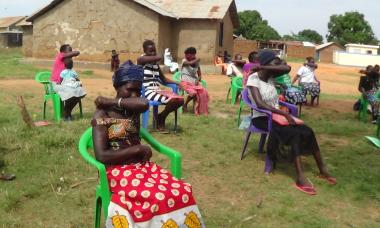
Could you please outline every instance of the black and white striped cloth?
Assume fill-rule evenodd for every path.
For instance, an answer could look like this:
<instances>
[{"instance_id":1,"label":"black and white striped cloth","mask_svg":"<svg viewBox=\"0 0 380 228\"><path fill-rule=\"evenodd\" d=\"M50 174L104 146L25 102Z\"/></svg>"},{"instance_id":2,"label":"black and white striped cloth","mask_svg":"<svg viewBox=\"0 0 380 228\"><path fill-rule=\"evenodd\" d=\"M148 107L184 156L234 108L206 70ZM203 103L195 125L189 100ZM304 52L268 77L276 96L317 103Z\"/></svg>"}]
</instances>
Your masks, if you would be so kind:
<instances>
[{"instance_id":1,"label":"black and white striped cloth","mask_svg":"<svg viewBox=\"0 0 380 228\"><path fill-rule=\"evenodd\" d=\"M144 94L147 99L151 101L158 101L164 104L166 104L169 100L169 98L156 92L160 90L159 83L159 79L160 69L158 64L156 64L148 63L143 66L144 70L144 78L143 85L145 90L145 94Z\"/></svg>"}]
</instances>

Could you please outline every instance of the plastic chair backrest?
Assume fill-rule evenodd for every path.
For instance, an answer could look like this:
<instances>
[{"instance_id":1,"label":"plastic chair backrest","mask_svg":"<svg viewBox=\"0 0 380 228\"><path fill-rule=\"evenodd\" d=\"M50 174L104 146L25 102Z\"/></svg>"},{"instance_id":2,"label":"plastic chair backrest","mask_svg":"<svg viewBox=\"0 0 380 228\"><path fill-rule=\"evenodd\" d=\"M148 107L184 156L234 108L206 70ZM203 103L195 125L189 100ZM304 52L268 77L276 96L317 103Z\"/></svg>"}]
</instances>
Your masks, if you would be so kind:
<instances>
[{"instance_id":1,"label":"plastic chair backrest","mask_svg":"<svg viewBox=\"0 0 380 228\"><path fill-rule=\"evenodd\" d=\"M275 78L275 82L280 85L284 85L288 87L291 87L292 85L291 79L289 75L287 74L285 74L281 76Z\"/></svg>"},{"instance_id":2,"label":"plastic chair backrest","mask_svg":"<svg viewBox=\"0 0 380 228\"><path fill-rule=\"evenodd\" d=\"M92 128L90 127L83 133L79 141L78 148L81 155L85 161L94 166L98 169L99 175L99 183L97 189L97 194L102 198L102 202L103 212L106 218L108 213L108 207L111 197L111 193L109 189L108 182L105 165L95 159L95 157L89 154L88 149L93 149ZM156 150L170 158L170 167L171 173L175 178L181 179L182 175L182 154L166 146L161 144L151 135L144 128L140 128L140 136L151 146Z\"/></svg>"},{"instance_id":3,"label":"plastic chair backrest","mask_svg":"<svg viewBox=\"0 0 380 228\"><path fill-rule=\"evenodd\" d=\"M241 77L236 77L232 78L232 85L238 88L242 89L243 87L243 78Z\"/></svg>"},{"instance_id":4,"label":"plastic chair backrest","mask_svg":"<svg viewBox=\"0 0 380 228\"><path fill-rule=\"evenodd\" d=\"M53 87L51 81L50 82L51 72L46 71L44 72L38 72L35 77L35 81L36 81L44 85L45 93L45 95L49 95L53 93L54 93Z\"/></svg>"}]
</instances>

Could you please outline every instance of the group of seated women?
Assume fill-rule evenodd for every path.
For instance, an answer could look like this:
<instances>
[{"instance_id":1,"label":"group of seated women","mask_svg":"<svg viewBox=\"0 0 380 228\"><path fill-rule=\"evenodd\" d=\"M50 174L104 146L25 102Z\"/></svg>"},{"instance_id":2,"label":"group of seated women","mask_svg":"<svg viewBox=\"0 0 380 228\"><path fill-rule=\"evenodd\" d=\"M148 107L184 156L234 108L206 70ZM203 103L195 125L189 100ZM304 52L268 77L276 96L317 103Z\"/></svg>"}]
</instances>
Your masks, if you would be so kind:
<instances>
[{"instance_id":1,"label":"group of seated women","mask_svg":"<svg viewBox=\"0 0 380 228\"><path fill-rule=\"evenodd\" d=\"M96 109L92 122L94 147L96 158L106 166L107 175L112 196L108 210L107 227L118 227L116 223L121 216L127 221L130 227L160 227L164 224L168 224L172 227L191 227L191 224L198 224L197 228L205 226L192 193L191 185L175 178L166 170L151 161L152 151L149 147L141 144L139 135L140 123L140 114L149 107L148 100L159 101L166 105L164 110L160 113L158 119L159 127L164 127L167 115L184 104L184 99L176 94L164 92L159 89L159 83L176 83L163 75L157 63L161 59L156 54L155 44L151 41L146 41L143 45L145 55L139 57L136 65L129 61L120 66L114 73L112 80L116 93L115 98L98 97L95 101ZM322 160L320 151L313 130L305 124L297 125L290 114L279 107L278 97L274 83L274 78L290 72L290 67L270 51L263 51L257 60L260 64L254 65L246 83L252 101L257 107L285 117L290 125L284 126L273 122L267 146L267 151L272 161L276 162L279 144L288 145L292 148L290 154L296 169L296 188L310 195L316 194L316 190L303 174L300 155L313 154L319 170L319 177L334 185L337 181L328 173ZM200 67L195 48L188 48L185 52L185 57L182 63L182 82L176 84L190 94L188 99L199 99L197 90L206 91L200 86L201 74ZM252 118L252 123L263 130L267 129L267 117L258 112L253 111ZM142 87L145 87L144 96L141 96Z\"/></svg>"}]
</instances>

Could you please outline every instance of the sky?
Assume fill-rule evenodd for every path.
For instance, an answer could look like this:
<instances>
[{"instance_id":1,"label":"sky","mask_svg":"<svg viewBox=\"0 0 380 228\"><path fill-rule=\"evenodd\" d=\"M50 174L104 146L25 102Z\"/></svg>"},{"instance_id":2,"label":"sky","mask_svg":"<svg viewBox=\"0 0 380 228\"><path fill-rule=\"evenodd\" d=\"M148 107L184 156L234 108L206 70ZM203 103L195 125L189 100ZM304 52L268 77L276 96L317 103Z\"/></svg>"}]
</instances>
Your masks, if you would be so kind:
<instances>
[{"instance_id":1,"label":"sky","mask_svg":"<svg viewBox=\"0 0 380 228\"><path fill-rule=\"evenodd\" d=\"M271 26L277 30L282 35L293 33L297 33L304 29L311 29L315 30L325 37L327 33L327 26L330 16L334 14L342 14L349 11L357 11L365 15L366 20L369 22L377 38L380 39L380 7L379 0L317 0L313 1L301 0L236 0L238 11L249 10L256 10L260 12L263 18L267 20ZM0 0L0 17L29 15L50 2L50 0Z\"/></svg>"}]
</instances>

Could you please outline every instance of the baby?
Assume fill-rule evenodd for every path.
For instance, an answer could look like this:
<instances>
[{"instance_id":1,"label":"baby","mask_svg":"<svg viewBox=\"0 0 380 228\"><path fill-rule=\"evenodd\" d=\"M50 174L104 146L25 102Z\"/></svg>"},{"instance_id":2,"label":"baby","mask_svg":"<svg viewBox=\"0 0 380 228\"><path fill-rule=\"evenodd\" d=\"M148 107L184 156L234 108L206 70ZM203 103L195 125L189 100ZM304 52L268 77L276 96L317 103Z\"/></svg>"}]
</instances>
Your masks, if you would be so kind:
<instances>
[{"instance_id":1,"label":"baby","mask_svg":"<svg viewBox=\"0 0 380 228\"><path fill-rule=\"evenodd\" d=\"M72 69L73 67L73 60L70 58L65 58L64 60L65 68L66 69L61 72L60 76L62 79L61 85L67 86L69 87L76 88L83 85L82 84L81 82L78 78L78 74Z\"/></svg>"}]
</instances>

